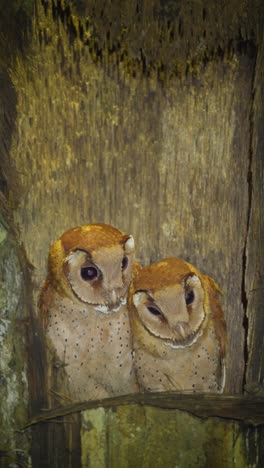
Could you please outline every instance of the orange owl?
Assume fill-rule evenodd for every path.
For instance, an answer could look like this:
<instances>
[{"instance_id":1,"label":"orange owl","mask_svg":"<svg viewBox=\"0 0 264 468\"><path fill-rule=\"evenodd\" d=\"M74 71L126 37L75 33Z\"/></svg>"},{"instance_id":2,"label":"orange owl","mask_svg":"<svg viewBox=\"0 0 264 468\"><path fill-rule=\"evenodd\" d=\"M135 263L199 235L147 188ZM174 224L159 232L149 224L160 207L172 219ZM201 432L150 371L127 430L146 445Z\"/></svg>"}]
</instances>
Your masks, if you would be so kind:
<instances>
[{"instance_id":1,"label":"orange owl","mask_svg":"<svg viewBox=\"0 0 264 468\"><path fill-rule=\"evenodd\" d=\"M66 232L50 247L47 278L41 293L39 304L41 317L49 345L56 354L55 363L65 368L69 396L74 400L85 400L132 392L137 389L132 364L131 336L127 305L128 289L132 278L134 265L134 241L132 236L123 233L110 225L102 224L93 224L74 228Z\"/></svg>"},{"instance_id":2,"label":"orange owl","mask_svg":"<svg viewBox=\"0 0 264 468\"><path fill-rule=\"evenodd\" d=\"M202 274L192 265L178 258L168 258L142 269L135 278L130 290L129 309L133 338L133 347L135 354L135 366L137 378L141 391L165 391L172 390L198 392L223 392L225 377L225 367L224 362L226 342L226 326L222 309L219 300L219 288L211 278Z\"/></svg>"}]
</instances>

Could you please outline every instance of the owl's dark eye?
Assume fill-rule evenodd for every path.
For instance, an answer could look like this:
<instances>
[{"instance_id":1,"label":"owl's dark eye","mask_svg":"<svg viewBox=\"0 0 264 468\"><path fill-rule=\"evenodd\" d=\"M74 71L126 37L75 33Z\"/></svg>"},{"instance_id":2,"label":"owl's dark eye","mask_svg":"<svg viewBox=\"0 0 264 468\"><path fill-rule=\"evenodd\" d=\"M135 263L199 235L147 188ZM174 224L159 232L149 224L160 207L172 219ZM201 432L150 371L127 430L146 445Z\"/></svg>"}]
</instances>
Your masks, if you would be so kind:
<instances>
[{"instance_id":1,"label":"owl's dark eye","mask_svg":"<svg viewBox=\"0 0 264 468\"><path fill-rule=\"evenodd\" d=\"M128 257L126 256L124 256L122 260L122 263L121 266L123 272L127 267L128 265Z\"/></svg>"},{"instance_id":2,"label":"owl's dark eye","mask_svg":"<svg viewBox=\"0 0 264 468\"><path fill-rule=\"evenodd\" d=\"M82 279L86 281L90 281L94 279L98 276L98 271L95 267L89 266L87 267L82 267L81 270L81 275Z\"/></svg>"},{"instance_id":3,"label":"owl's dark eye","mask_svg":"<svg viewBox=\"0 0 264 468\"><path fill-rule=\"evenodd\" d=\"M151 314L156 315L154 316L162 315L159 309L155 307L151 306L148 306L147 308Z\"/></svg>"},{"instance_id":4,"label":"owl's dark eye","mask_svg":"<svg viewBox=\"0 0 264 468\"><path fill-rule=\"evenodd\" d=\"M186 291L185 295L185 299L186 305L189 305L193 303L195 297L194 292L193 290L188 290L190 291Z\"/></svg>"}]
</instances>

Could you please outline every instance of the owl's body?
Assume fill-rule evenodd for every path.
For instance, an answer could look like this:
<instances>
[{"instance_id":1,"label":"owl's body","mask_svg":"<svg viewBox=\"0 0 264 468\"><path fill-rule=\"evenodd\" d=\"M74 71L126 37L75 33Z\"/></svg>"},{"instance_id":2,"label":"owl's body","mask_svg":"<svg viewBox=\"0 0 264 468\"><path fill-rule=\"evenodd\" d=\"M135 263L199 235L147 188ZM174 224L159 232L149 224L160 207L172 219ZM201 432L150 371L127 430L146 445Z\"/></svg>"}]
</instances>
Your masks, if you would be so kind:
<instances>
[{"instance_id":1,"label":"owl's body","mask_svg":"<svg viewBox=\"0 0 264 468\"><path fill-rule=\"evenodd\" d=\"M71 398L78 400L95 399L134 391L134 375L132 371L131 336L127 309L126 305L121 306L118 311L107 315L97 311L91 306L83 306L72 301L68 298L55 294L50 309L49 323L46 334L53 344L59 362L65 364L65 368L68 378L68 384Z\"/></svg>"},{"instance_id":2,"label":"owl's body","mask_svg":"<svg viewBox=\"0 0 264 468\"><path fill-rule=\"evenodd\" d=\"M65 369L69 397L73 400L81 400L94 399L131 392L137 390L132 364L131 334L127 306L127 294L133 271L134 243L132 237L125 235L111 226L98 224L85 226L68 231L51 247L48 266L48 275L40 299L40 311L49 344L55 354L54 367Z\"/></svg>"},{"instance_id":3,"label":"owl's body","mask_svg":"<svg viewBox=\"0 0 264 468\"><path fill-rule=\"evenodd\" d=\"M224 362L226 335L226 328L222 310L218 298L218 288L211 278L200 273L191 265L178 258L169 258L141 270L135 279L130 294L130 313L133 336L133 347L135 354L135 369L141 391L167 391L171 390L197 392L223 392L225 372Z\"/></svg>"}]
</instances>

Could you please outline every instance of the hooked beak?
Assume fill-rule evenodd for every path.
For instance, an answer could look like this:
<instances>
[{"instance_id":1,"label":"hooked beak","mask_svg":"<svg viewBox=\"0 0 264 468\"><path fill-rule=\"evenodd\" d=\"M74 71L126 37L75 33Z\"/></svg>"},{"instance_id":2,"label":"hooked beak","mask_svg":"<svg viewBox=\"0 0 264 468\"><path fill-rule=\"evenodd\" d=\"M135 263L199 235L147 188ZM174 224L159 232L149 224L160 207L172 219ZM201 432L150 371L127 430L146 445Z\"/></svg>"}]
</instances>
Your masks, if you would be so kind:
<instances>
[{"instance_id":1,"label":"hooked beak","mask_svg":"<svg viewBox=\"0 0 264 468\"><path fill-rule=\"evenodd\" d=\"M185 324L182 323L178 323L175 328L176 332L179 334L182 339L185 339L186 337L186 328Z\"/></svg>"},{"instance_id":2,"label":"hooked beak","mask_svg":"<svg viewBox=\"0 0 264 468\"><path fill-rule=\"evenodd\" d=\"M114 289L111 293L111 301L114 305L115 304L117 300L116 292Z\"/></svg>"}]
</instances>

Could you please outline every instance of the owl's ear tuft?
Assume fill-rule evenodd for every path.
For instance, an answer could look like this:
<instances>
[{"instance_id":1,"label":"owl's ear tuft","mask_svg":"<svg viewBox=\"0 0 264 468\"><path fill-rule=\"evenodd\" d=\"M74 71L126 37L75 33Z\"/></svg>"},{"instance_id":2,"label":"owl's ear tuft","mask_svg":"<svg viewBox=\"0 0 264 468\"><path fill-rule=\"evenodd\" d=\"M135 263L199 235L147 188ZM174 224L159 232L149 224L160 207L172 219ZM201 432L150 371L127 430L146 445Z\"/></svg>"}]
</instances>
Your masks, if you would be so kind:
<instances>
[{"instance_id":1,"label":"owl's ear tuft","mask_svg":"<svg viewBox=\"0 0 264 468\"><path fill-rule=\"evenodd\" d=\"M134 261L133 266L132 275L133 281L134 281L138 274L139 274L143 267L142 266L138 261Z\"/></svg>"},{"instance_id":2,"label":"owl's ear tuft","mask_svg":"<svg viewBox=\"0 0 264 468\"><path fill-rule=\"evenodd\" d=\"M134 239L132 235L131 235L129 236L128 236L124 244L124 249L126 253L130 253L134 251L135 248L135 244Z\"/></svg>"}]
</instances>

